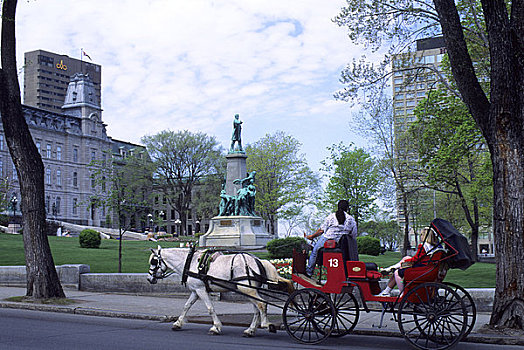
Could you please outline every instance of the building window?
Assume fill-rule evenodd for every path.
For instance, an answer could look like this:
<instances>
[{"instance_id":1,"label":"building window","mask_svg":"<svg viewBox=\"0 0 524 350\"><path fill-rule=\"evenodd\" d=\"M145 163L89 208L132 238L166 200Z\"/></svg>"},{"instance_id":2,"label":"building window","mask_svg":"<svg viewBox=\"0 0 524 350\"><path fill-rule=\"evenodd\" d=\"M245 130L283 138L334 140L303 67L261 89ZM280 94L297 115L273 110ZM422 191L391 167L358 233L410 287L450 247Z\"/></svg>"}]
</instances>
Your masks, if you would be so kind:
<instances>
[{"instance_id":1,"label":"building window","mask_svg":"<svg viewBox=\"0 0 524 350\"><path fill-rule=\"evenodd\" d=\"M78 176L77 172L73 172L73 178L72 183L73 181L73 187L77 187L78 185Z\"/></svg>"},{"instance_id":2,"label":"building window","mask_svg":"<svg viewBox=\"0 0 524 350\"><path fill-rule=\"evenodd\" d=\"M61 197L57 197L55 202L56 204L56 214L60 214L61 212Z\"/></svg>"},{"instance_id":3,"label":"building window","mask_svg":"<svg viewBox=\"0 0 524 350\"><path fill-rule=\"evenodd\" d=\"M78 162L78 150L79 149L75 148L73 150L73 162Z\"/></svg>"},{"instance_id":4,"label":"building window","mask_svg":"<svg viewBox=\"0 0 524 350\"><path fill-rule=\"evenodd\" d=\"M4 160L0 159L0 177L3 177L3 161Z\"/></svg>"},{"instance_id":5,"label":"building window","mask_svg":"<svg viewBox=\"0 0 524 350\"><path fill-rule=\"evenodd\" d=\"M91 151L91 161L95 161L96 157L96 151L92 150L94 151Z\"/></svg>"},{"instance_id":6,"label":"building window","mask_svg":"<svg viewBox=\"0 0 524 350\"><path fill-rule=\"evenodd\" d=\"M403 78L395 78L394 81L395 84L401 84L403 82Z\"/></svg>"},{"instance_id":7,"label":"building window","mask_svg":"<svg viewBox=\"0 0 524 350\"><path fill-rule=\"evenodd\" d=\"M16 168L14 164L12 166L12 175L14 181L15 179L15 182L18 178Z\"/></svg>"},{"instance_id":8,"label":"building window","mask_svg":"<svg viewBox=\"0 0 524 350\"><path fill-rule=\"evenodd\" d=\"M62 156L61 158L62 155L61 154L61 146L57 146L56 154L56 158L57 160L61 160Z\"/></svg>"},{"instance_id":9,"label":"building window","mask_svg":"<svg viewBox=\"0 0 524 350\"><path fill-rule=\"evenodd\" d=\"M61 180L61 170L57 170L56 173L56 182L57 186L61 186L62 185Z\"/></svg>"},{"instance_id":10,"label":"building window","mask_svg":"<svg viewBox=\"0 0 524 350\"><path fill-rule=\"evenodd\" d=\"M51 183L51 171L48 167L48 169L46 169L46 184L50 185Z\"/></svg>"},{"instance_id":11,"label":"building window","mask_svg":"<svg viewBox=\"0 0 524 350\"><path fill-rule=\"evenodd\" d=\"M72 213L76 215L77 213L78 202L77 198L73 198Z\"/></svg>"},{"instance_id":12,"label":"building window","mask_svg":"<svg viewBox=\"0 0 524 350\"><path fill-rule=\"evenodd\" d=\"M45 204L46 212L49 213L50 211L50 196L46 196L45 200Z\"/></svg>"},{"instance_id":13,"label":"building window","mask_svg":"<svg viewBox=\"0 0 524 350\"><path fill-rule=\"evenodd\" d=\"M41 154L41 144L40 142L36 142L36 146L39 154Z\"/></svg>"},{"instance_id":14,"label":"building window","mask_svg":"<svg viewBox=\"0 0 524 350\"><path fill-rule=\"evenodd\" d=\"M0 150L4 150L4 135L2 134L0 134Z\"/></svg>"},{"instance_id":15,"label":"building window","mask_svg":"<svg viewBox=\"0 0 524 350\"><path fill-rule=\"evenodd\" d=\"M46 147L46 158L51 158L51 152L52 154L51 150L52 150L51 144L47 144Z\"/></svg>"},{"instance_id":16,"label":"building window","mask_svg":"<svg viewBox=\"0 0 524 350\"><path fill-rule=\"evenodd\" d=\"M91 188L94 189L95 187L95 177L93 173L91 176Z\"/></svg>"}]
</instances>

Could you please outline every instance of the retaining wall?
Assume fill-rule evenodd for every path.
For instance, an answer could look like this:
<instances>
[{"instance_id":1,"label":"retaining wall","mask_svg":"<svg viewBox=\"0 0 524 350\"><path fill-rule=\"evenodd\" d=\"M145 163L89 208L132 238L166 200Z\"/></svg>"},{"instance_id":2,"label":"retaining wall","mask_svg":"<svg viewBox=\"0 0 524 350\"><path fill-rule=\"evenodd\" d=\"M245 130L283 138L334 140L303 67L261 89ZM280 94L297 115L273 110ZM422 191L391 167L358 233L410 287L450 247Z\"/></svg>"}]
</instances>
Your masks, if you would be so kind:
<instances>
[{"instance_id":1,"label":"retaining wall","mask_svg":"<svg viewBox=\"0 0 524 350\"><path fill-rule=\"evenodd\" d=\"M133 293L138 294L176 294L189 295L188 289L180 283L181 276L174 274L165 279L161 280L156 284L150 284L147 280L147 273L131 273L127 274L109 273L90 273L90 266L82 264L74 265L62 265L56 267L63 287L87 291L98 292ZM25 266L0 266L0 285L9 286L26 287L26 270ZM466 289L474 300L478 312L491 312L493 304L494 288L487 288L483 289ZM247 298L243 296L230 291L226 293L220 293L219 299L224 300L241 300Z\"/></svg>"}]
</instances>

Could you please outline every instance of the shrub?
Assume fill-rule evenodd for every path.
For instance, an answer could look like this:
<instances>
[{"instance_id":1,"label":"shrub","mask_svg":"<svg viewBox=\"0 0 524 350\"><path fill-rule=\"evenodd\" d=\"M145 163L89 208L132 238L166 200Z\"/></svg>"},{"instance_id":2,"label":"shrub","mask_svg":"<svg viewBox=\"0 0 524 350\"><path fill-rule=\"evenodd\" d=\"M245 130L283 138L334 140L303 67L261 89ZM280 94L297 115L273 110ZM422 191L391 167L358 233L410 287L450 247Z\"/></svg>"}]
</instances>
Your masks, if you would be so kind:
<instances>
[{"instance_id":1,"label":"shrub","mask_svg":"<svg viewBox=\"0 0 524 350\"><path fill-rule=\"evenodd\" d=\"M292 257L292 252L294 248L297 250L302 250L306 244L305 238L299 237L288 237L281 239L274 239L268 242L266 248L268 252L271 259L290 258Z\"/></svg>"},{"instance_id":2,"label":"shrub","mask_svg":"<svg viewBox=\"0 0 524 350\"><path fill-rule=\"evenodd\" d=\"M101 241L100 235L97 231L90 229L85 229L80 232L79 239L80 247L85 248L99 248Z\"/></svg>"},{"instance_id":3,"label":"shrub","mask_svg":"<svg viewBox=\"0 0 524 350\"><path fill-rule=\"evenodd\" d=\"M357 237L358 252L359 254L363 254L377 256L380 254L381 249L380 240L376 238L368 236Z\"/></svg>"},{"instance_id":4,"label":"shrub","mask_svg":"<svg viewBox=\"0 0 524 350\"><path fill-rule=\"evenodd\" d=\"M0 214L0 226L5 226L6 228L9 224L9 220L10 220L8 216L9 215Z\"/></svg>"}]
</instances>

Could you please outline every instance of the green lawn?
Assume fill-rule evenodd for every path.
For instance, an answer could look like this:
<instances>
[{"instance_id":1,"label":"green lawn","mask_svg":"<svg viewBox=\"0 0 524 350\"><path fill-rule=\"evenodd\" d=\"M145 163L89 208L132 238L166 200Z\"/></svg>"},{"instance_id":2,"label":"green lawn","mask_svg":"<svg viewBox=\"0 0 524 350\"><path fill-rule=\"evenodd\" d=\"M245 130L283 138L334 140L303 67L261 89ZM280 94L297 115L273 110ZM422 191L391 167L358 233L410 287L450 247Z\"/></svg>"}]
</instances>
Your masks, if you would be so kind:
<instances>
[{"instance_id":1,"label":"green lawn","mask_svg":"<svg viewBox=\"0 0 524 350\"><path fill-rule=\"evenodd\" d=\"M103 240L99 249L92 249L80 248L78 238L48 236L49 240L55 264L55 265L72 264L86 264L90 266L90 271L94 273L112 273L117 272L118 266L118 240ZM126 273L147 272L149 267L148 262L150 254L150 248L156 248L159 243L164 248L180 246L178 242L161 242L139 241L131 241L123 240L122 272ZM24 265L25 261L22 235L14 235L0 234L0 266Z\"/></svg>"},{"instance_id":2,"label":"green lawn","mask_svg":"<svg viewBox=\"0 0 524 350\"><path fill-rule=\"evenodd\" d=\"M88 264L92 273L112 273L117 272L118 254L118 240L103 240L99 249L90 249L80 248L77 238L60 237L48 236L54 260L56 265L71 264ZM177 242L124 241L123 242L123 255L122 268L124 273L148 272L148 260L150 253L150 248L156 248L158 244L166 248L179 246ZM445 281L457 283L465 288L490 288L495 287L495 264L477 263L465 271L457 270L449 270ZM25 265L22 235L14 235L0 234L0 266ZM377 256L360 255L361 260L367 262L374 262L381 267L387 267L399 261L401 257L400 253L386 252L386 254ZM262 258L267 258L267 253L262 252L254 254Z\"/></svg>"}]
</instances>

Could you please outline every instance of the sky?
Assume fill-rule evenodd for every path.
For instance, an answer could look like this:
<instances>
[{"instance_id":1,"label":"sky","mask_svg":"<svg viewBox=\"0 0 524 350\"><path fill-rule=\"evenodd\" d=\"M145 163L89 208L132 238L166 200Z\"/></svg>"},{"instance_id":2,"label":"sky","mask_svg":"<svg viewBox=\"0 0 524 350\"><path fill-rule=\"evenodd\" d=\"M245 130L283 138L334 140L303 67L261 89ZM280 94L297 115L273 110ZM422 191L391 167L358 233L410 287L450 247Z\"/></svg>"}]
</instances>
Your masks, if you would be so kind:
<instances>
[{"instance_id":1,"label":"sky","mask_svg":"<svg viewBox=\"0 0 524 350\"><path fill-rule=\"evenodd\" d=\"M24 52L41 49L80 59L81 48L102 68L102 119L107 125L108 135L116 139L140 144L141 136L155 134L166 129L202 132L215 137L225 148L229 147L235 113L243 120L242 144L253 143L266 135L281 130L302 142L301 150L313 171L318 171L321 161L330 155L325 147L342 142L364 146L365 142L351 125L351 115L359 108L334 99L332 94L343 87L339 82L340 72L346 64L363 54L362 47L354 46L347 37L347 29L339 27L331 21L344 5L345 0L220 0L115 0L28 0L19 2L17 12L17 62L22 69Z\"/></svg>"}]
</instances>

